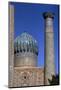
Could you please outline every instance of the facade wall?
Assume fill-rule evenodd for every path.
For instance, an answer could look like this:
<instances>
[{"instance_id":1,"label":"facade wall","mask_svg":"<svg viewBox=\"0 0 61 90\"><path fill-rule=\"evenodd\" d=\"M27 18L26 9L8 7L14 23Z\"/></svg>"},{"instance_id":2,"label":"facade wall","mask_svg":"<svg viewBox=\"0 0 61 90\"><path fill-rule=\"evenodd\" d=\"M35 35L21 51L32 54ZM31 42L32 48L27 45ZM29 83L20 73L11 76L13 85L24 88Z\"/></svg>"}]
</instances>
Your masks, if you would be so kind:
<instances>
[{"instance_id":1,"label":"facade wall","mask_svg":"<svg viewBox=\"0 0 61 90\"><path fill-rule=\"evenodd\" d=\"M14 72L14 80L13 87L17 87L30 86L35 86L44 85L44 70L43 69L34 67L35 68L24 68L26 67L23 68L19 67L15 67Z\"/></svg>"}]
</instances>

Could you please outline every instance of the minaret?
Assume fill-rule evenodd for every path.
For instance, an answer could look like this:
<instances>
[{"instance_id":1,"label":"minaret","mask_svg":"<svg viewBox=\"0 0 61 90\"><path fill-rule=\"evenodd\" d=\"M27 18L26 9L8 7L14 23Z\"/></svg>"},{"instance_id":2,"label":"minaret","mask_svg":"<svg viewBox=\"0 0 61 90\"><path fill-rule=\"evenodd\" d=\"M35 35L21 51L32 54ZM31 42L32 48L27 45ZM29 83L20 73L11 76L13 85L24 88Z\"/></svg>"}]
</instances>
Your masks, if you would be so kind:
<instances>
[{"instance_id":1,"label":"minaret","mask_svg":"<svg viewBox=\"0 0 61 90\"><path fill-rule=\"evenodd\" d=\"M53 24L54 14L50 12L45 12L43 15L43 16L45 20L45 85L49 85L49 83L48 79L52 80L50 79L52 79L52 75L55 75L55 67L54 54L54 35Z\"/></svg>"},{"instance_id":2,"label":"minaret","mask_svg":"<svg viewBox=\"0 0 61 90\"><path fill-rule=\"evenodd\" d=\"M13 80L14 66L14 8L12 4L11 6L9 2L9 66L8 64L9 68L8 83L8 87L13 87Z\"/></svg>"}]
</instances>

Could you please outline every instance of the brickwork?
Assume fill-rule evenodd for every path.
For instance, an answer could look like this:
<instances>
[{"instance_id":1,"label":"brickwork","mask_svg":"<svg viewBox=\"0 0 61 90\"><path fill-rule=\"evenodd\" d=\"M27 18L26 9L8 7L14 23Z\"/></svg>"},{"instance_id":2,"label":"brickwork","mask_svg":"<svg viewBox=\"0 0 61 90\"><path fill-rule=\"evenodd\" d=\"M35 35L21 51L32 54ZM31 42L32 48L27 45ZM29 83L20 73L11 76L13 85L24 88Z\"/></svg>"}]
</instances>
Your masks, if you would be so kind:
<instances>
[{"instance_id":1,"label":"brickwork","mask_svg":"<svg viewBox=\"0 0 61 90\"><path fill-rule=\"evenodd\" d=\"M14 9L13 5L9 5L9 79L8 77L9 81L8 79L8 85L9 87L13 87L13 78L14 66Z\"/></svg>"},{"instance_id":2,"label":"brickwork","mask_svg":"<svg viewBox=\"0 0 61 90\"><path fill-rule=\"evenodd\" d=\"M48 79L52 79L52 75L55 75L55 67L54 54L54 37L53 24L53 14L51 13L47 13L47 11L44 15L45 19L45 85L49 85L49 83Z\"/></svg>"},{"instance_id":3,"label":"brickwork","mask_svg":"<svg viewBox=\"0 0 61 90\"><path fill-rule=\"evenodd\" d=\"M33 67L34 68L30 67L32 68L26 67L28 68L23 67L25 68L21 67L23 68L19 67L15 67L14 72L14 82L13 87L18 87L29 86L33 86L44 85L44 70L41 68L39 68Z\"/></svg>"},{"instance_id":4,"label":"brickwork","mask_svg":"<svg viewBox=\"0 0 61 90\"><path fill-rule=\"evenodd\" d=\"M21 66L19 67L26 66L30 66L37 67L37 55L34 54L30 52L25 52L27 53L21 53L18 55L19 54L15 55L14 60L15 58L14 64L15 62L15 66Z\"/></svg>"}]
</instances>

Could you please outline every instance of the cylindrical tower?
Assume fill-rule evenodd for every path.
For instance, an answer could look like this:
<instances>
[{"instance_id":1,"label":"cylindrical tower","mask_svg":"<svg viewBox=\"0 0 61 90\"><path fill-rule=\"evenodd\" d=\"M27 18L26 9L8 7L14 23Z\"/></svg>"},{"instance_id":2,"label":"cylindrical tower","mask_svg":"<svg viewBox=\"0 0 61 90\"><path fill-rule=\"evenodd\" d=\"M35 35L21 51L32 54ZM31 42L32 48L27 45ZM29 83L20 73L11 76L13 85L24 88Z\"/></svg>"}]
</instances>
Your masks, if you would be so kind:
<instances>
[{"instance_id":1,"label":"cylindrical tower","mask_svg":"<svg viewBox=\"0 0 61 90\"><path fill-rule=\"evenodd\" d=\"M48 79L52 80L50 79L52 79L52 75L55 75L55 67L54 54L54 37L53 24L54 14L50 12L45 12L43 15L43 16L45 20L45 85L49 85L49 83Z\"/></svg>"},{"instance_id":2,"label":"cylindrical tower","mask_svg":"<svg viewBox=\"0 0 61 90\"><path fill-rule=\"evenodd\" d=\"M13 87L13 79L14 67L14 6L9 3L9 75L8 80L9 78L8 83L9 88L10 87Z\"/></svg>"},{"instance_id":3,"label":"cylindrical tower","mask_svg":"<svg viewBox=\"0 0 61 90\"><path fill-rule=\"evenodd\" d=\"M36 67L37 65L37 61L38 51L38 47L37 42L32 36L25 32L26 33L23 33L15 39L14 43L15 47L14 45L14 51L15 55L14 53L15 57L14 56L15 60L14 63L15 67Z\"/></svg>"}]
</instances>

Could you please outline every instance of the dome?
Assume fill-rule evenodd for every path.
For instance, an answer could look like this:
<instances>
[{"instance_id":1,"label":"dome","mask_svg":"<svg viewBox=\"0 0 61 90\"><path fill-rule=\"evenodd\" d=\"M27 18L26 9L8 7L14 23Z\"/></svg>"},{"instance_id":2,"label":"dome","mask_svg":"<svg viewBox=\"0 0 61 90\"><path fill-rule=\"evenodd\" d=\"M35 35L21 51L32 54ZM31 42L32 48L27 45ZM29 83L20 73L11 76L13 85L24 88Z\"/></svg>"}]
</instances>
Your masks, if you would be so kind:
<instances>
[{"instance_id":1,"label":"dome","mask_svg":"<svg viewBox=\"0 0 61 90\"><path fill-rule=\"evenodd\" d=\"M38 55L38 46L37 42L32 36L25 32L26 33L23 33L15 39L14 44L14 53L17 54L15 53L20 53L25 52L23 53L29 52L36 53L34 54Z\"/></svg>"}]
</instances>

